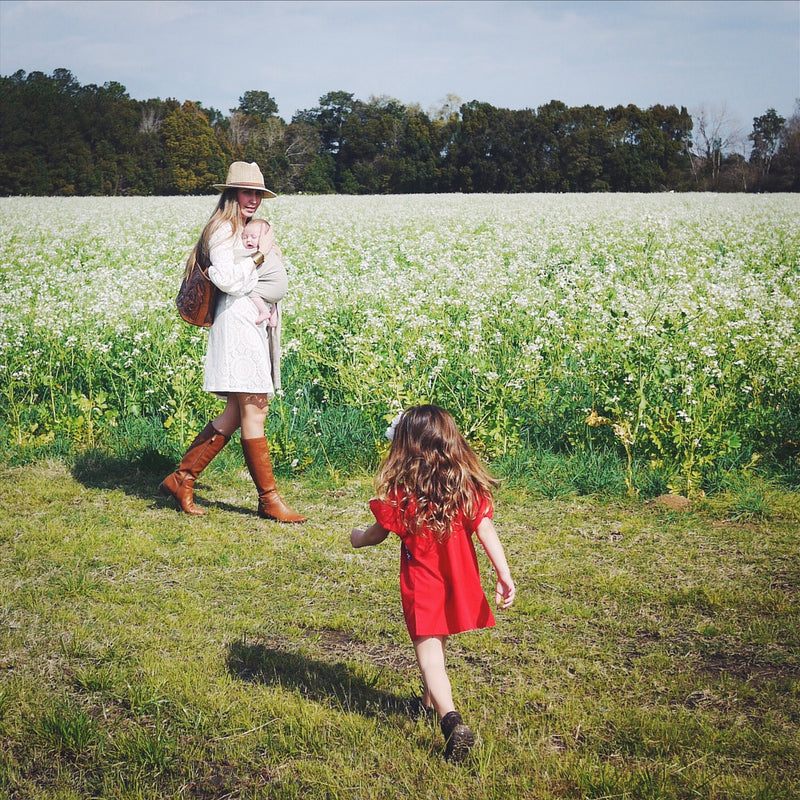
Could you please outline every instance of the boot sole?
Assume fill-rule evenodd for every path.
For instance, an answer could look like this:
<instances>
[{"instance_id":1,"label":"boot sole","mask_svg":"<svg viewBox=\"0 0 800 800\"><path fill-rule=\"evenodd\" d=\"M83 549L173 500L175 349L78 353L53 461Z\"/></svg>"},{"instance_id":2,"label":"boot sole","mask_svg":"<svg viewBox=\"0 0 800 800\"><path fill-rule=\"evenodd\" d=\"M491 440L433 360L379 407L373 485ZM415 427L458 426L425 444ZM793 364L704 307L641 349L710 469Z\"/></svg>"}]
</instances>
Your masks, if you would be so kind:
<instances>
[{"instance_id":1,"label":"boot sole","mask_svg":"<svg viewBox=\"0 0 800 800\"><path fill-rule=\"evenodd\" d=\"M306 522L308 518L304 518L293 520L281 519L278 517L273 516L260 511L257 512L258 517L262 519L281 523L282 524L302 524Z\"/></svg>"}]
</instances>

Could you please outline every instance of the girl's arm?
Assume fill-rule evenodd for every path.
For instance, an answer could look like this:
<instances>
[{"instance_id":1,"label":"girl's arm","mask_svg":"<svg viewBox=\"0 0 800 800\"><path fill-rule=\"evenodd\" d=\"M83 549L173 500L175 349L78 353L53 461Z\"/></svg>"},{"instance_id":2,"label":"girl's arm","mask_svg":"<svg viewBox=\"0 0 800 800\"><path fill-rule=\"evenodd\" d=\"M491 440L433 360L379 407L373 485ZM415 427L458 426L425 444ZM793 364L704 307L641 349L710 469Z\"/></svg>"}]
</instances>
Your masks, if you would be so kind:
<instances>
[{"instance_id":1,"label":"girl's arm","mask_svg":"<svg viewBox=\"0 0 800 800\"><path fill-rule=\"evenodd\" d=\"M350 538L352 546L356 548L375 545L379 544L385 540L390 532L376 522L365 530L357 528L352 530Z\"/></svg>"},{"instance_id":2,"label":"girl's arm","mask_svg":"<svg viewBox=\"0 0 800 800\"><path fill-rule=\"evenodd\" d=\"M513 602L515 595L515 585L511 577L510 571L503 548L496 531L494 524L490 518L486 517L479 524L476 534L488 556L497 574L496 593L495 602L503 609L507 609Z\"/></svg>"}]
</instances>

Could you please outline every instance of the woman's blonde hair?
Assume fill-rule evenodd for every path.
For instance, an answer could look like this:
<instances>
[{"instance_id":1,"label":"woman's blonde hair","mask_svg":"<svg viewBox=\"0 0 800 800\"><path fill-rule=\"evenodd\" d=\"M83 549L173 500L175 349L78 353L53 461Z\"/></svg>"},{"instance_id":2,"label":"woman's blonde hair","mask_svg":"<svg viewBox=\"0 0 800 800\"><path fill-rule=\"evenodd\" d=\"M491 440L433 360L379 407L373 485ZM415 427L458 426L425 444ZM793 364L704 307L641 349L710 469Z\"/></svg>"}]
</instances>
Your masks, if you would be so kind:
<instances>
[{"instance_id":1,"label":"woman's blonde hair","mask_svg":"<svg viewBox=\"0 0 800 800\"><path fill-rule=\"evenodd\" d=\"M452 530L452 522L462 510L468 519L473 517L482 498L492 499L492 489L499 484L487 471L458 429L452 416L436 405L422 405L405 410L395 429L389 454L381 466L375 481L376 495L384 501L396 503L407 532L422 536L429 530L437 541L446 541Z\"/></svg>"},{"instance_id":2,"label":"woman's blonde hair","mask_svg":"<svg viewBox=\"0 0 800 800\"><path fill-rule=\"evenodd\" d=\"M230 223L234 238L241 234L244 226L241 209L238 199L238 188L223 190L215 209L205 226L189 257L186 266L186 273L190 272L193 267L195 259L204 269L210 265L210 241L214 233L223 225Z\"/></svg>"}]
</instances>

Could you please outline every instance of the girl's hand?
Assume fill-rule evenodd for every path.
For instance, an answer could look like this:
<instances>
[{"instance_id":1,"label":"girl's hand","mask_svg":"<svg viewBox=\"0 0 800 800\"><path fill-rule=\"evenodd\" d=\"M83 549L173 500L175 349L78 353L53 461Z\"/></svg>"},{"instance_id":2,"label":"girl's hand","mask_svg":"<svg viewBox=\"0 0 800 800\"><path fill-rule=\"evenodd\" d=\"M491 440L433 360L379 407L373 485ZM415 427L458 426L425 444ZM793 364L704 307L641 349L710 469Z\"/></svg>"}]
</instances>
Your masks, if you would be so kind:
<instances>
[{"instance_id":1,"label":"girl's hand","mask_svg":"<svg viewBox=\"0 0 800 800\"><path fill-rule=\"evenodd\" d=\"M511 606L515 597L515 585L511 578L505 579L498 578L496 586L496 592L495 601L497 606L504 610Z\"/></svg>"},{"instance_id":2,"label":"girl's hand","mask_svg":"<svg viewBox=\"0 0 800 800\"><path fill-rule=\"evenodd\" d=\"M376 522L366 530L357 528L353 529L350 537L351 545L355 548L379 544L387 538L389 532Z\"/></svg>"},{"instance_id":3,"label":"girl's hand","mask_svg":"<svg viewBox=\"0 0 800 800\"><path fill-rule=\"evenodd\" d=\"M357 548L361 546L361 541L363 537L365 532L363 529L356 528L351 531L350 540L352 547Z\"/></svg>"},{"instance_id":4,"label":"girl's hand","mask_svg":"<svg viewBox=\"0 0 800 800\"><path fill-rule=\"evenodd\" d=\"M515 586L513 582L503 548L491 519L486 517L481 520L477 530L477 535L482 544L494 567L497 577L495 603L502 609L507 609L513 602L515 595Z\"/></svg>"}]
</instances>

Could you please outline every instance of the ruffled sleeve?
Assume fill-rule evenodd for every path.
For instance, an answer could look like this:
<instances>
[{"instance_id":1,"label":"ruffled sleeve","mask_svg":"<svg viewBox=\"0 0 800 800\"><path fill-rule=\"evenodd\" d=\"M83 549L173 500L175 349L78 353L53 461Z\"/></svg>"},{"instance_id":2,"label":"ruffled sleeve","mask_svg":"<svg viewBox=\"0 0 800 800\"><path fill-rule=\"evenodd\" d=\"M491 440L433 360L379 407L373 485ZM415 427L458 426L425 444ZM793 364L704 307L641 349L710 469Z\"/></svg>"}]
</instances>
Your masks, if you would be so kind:
<instances>
[{"instance_id":1,"label":"ruffled sleeve","mask_svg":"<svg viewBox=\"0 0 800 800\"><path fill-rule=\"evenodd\" d=\"M370 502L370 509L375 517L376 521L385 529L403 536L405 531L400 518L399 510L397 507L379 499L372 499Z\"/></svg>"},{"instance_id":2,"label":"ruffled sleeve","mask_svg":"<svg viewBox=\"0 0 800 800\"><path fill-rule=\"evenodd\" d=\"M231 224L221 226L212 236L209 245L210 261L209 276L212 282L224 293L235 296L243 296L249 294L255 286L258 280L258 275L251 258L236 259L236 251L242 247L240 237L234 238Z\"/></svg>"},{"instance_id":3,"label":"ruffled sleeve","mask_svg":"<svg viewBox=\"0 0 800 800\"><path fill-rule=\"evenodd\" d=\"M477 508L473 518L469 519L464 518L464 528L469 534L473 534L478 528L481 521L485 518L493 518L493 502L490 497L480 496Z\"/></svg>"}]
</instances>

